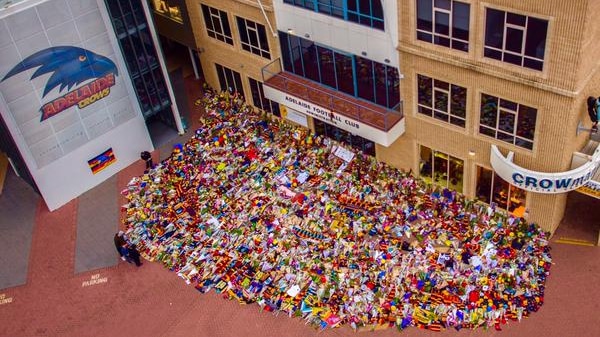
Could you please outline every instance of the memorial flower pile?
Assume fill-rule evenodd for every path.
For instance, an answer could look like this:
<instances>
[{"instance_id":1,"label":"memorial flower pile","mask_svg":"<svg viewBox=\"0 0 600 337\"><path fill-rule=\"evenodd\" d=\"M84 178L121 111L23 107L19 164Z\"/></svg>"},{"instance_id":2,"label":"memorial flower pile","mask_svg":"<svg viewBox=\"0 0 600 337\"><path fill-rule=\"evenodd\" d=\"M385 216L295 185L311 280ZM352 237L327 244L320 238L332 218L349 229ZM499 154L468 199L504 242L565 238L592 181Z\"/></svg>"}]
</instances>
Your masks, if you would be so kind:
<instances>
[{"instance_id":1,"label":"memorial flower pile","mask_svg":"<svg viewBox=\"0 0 600 337\"><path fill-rule=\"evenodd\" d=\"M255 303L266 311L297 316L321 329L347 324L354 329L371 329L394 326L401 330L411 326L432 330L485 327L499 329L510 320L519 320L538 310L544 302L544 288L551 264L547 234L536 226L488 205L475 202L454 191L429 185L415 177L304 129L256 113L234 94L208 92L202 100L207 113L194 137L184 144L176 145L170 157L142 176L133 178L122 193L127 198L125 222L129 236L146 259L162 263L202 293L213 290L242 303Z\"/></svg>"}]
</instances>

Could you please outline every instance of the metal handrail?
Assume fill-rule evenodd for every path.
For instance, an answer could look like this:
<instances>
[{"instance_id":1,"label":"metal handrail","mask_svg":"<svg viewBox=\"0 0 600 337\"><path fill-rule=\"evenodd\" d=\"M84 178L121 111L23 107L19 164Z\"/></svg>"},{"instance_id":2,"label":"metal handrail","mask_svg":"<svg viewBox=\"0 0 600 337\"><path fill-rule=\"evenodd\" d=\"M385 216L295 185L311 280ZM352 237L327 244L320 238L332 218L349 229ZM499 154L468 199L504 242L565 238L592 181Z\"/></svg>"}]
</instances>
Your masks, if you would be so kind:
<instances>
[{"instance_id":1,"label":"metal handrail","mask_svg":"<svg viewBox=\"0 0 600 337\"><path fill-rule=\"evenodd\" d=\"M372 122L374 114L381 117L384 121L384 126L385 130L389 130L393 126L390 115L397 117L397 122L403 118L402 100L393 108L380 107L388 112L377 111L365 105L345 99L342 95L348 95L340 92L338 96L316 87L322 84L315 82L313 87L306 84L287 77L281 79L283 79L284 91L289 91L288 88L293 85L304 90L299 95L296 91L292 91L301 98L347 116L355 119L365 124L378 128L382 127ZM285 71L281 65L280 59L278 58L262 68L263 83L266 83L270 79ZM339 105L356 107L356 111L340 110ZM375 105L375 103L356 97L353 98L371 105ZM367 113L371 115L369 119ZM293 76L299 76L292 73Z\"/></svg>"}]
</instances>

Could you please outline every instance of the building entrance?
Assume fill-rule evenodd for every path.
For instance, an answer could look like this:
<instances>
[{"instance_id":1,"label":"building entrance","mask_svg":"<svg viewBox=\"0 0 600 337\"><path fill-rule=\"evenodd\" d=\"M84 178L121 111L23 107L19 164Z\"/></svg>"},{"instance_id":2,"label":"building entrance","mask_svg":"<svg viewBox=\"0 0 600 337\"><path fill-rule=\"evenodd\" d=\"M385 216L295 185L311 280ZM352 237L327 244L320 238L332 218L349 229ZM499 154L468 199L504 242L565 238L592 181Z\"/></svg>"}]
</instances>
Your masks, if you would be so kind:
<instances>
[{"instance_id":1,"label":"building entrance","mask_svg":"<svg viewBox=\"0 0 600 337\"><path fill-rule=\"evenodd\" d=\"M600 195L596 197L581 193L577 191L569 192L565 213L560 225L555 233L556 242L560 243L580 245L600 245L600 209Z\"/></svg>"}]
</instances>

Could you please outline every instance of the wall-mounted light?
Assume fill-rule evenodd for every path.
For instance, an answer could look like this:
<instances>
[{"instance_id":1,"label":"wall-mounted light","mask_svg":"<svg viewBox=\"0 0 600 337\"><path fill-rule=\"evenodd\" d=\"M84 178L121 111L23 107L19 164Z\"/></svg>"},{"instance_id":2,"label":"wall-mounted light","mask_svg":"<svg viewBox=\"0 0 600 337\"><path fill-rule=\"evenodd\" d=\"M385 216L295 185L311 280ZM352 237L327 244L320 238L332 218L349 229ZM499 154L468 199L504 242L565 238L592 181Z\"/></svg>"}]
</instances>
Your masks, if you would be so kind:
<instances>
[{"instance_id":1,"label":"wall-mounted light","mask_svg":"<svg viewBox=\"0 0 600 337\"><path fill-rule=\"evenodd\" d=\"M475 156L476 152L473 150L469 150L468 152L469 156Z\"/></svg>"},{"instance_id":2,"label":"wall-mounted light","mask_svg":"<svg viewBox=\"0 0 600 337\"><path fill-rule=\"evenodd\" d=\"M362 51L361 54L363 56L367 56L367 52L366 51Z\"/></svg>"},{"instance_id":3,"label":"wall-mounted light","mask_svg":"<svg viewBox=\"0 0 600 337\"><path fill-rule=\"evenodd\" d=\"M289 28L287 30L288 35L289 34L293 34L294 33L293 29Z\"/></svg>"},{"instance_id":4,"label":"wall-mounted light","mask_svg":"<svg viewBox=\"0 0 600 337\"><path fill-rule=\"evenodd\" d=\"M386 63L390 63L390 60L386 58L387 59L384 59L385 64Z\"/></svg>"},{"instance_id":5,"label":"wall-mounted light","mask_svg":"<svg viewBox=\"0 0 600 337\"><path fill-rule=\"evenodd\" d=\"M306 33L304 35L305 38L310 38L310 34Z\"/></svg>"}]
</instances>

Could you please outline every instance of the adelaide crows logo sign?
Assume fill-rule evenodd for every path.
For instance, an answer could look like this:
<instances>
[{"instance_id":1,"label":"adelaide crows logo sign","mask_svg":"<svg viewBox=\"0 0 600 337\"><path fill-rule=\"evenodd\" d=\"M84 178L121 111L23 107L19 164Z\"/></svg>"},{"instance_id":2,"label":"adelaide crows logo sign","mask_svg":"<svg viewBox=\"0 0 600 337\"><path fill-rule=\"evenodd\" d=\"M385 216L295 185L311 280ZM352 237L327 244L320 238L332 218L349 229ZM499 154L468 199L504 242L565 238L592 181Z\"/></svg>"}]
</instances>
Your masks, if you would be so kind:
<instances>
[{"instance_id":1,"label":"adelaide crows logo sign","mask_svg":"<svg viewBox=\"0 0 600 337\"><path fill-rule=\"evenodd\" d=\"M42 113L41 122L75 105L81 109L109 95L110 89L115 83L115 77L119 74L114 62L107 58L82 48L71 46L56 46L39 51L26 58L7 73L2 80L3 81L26 70L39 67L31 76L31 80L45 74L52 73L46 83L42 97L46 96L49 92L59 86L59 93L66 89L67 93L43 105L40 109ZM90 80L94 80L71 91L71 88Z\"/></svg>"}]
</instances>

